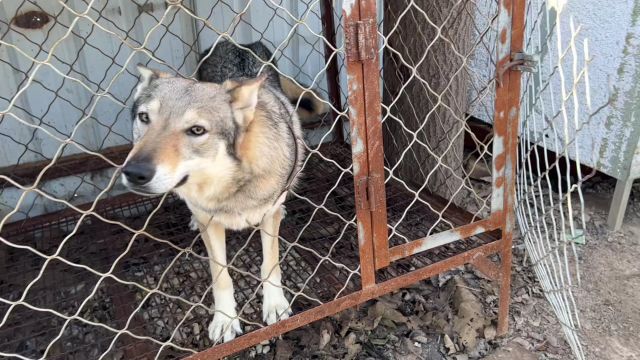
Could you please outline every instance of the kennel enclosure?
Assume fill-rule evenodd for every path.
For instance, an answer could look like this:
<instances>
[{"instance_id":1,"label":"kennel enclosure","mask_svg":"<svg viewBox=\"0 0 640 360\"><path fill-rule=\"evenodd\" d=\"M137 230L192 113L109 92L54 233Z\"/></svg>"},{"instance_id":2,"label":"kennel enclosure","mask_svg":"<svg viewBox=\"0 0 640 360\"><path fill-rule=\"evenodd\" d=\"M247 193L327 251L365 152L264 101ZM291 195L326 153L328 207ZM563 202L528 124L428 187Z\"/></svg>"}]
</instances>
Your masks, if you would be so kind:
<instances>
[{"instance_id":1,"label":"kennel enclosure","mask_svg":"<svg viewBox=\"0 0 640 360\"><path fill-rule=\"evenodd\" d=\"M520 78L523 68L524 1L452 1L428 8L427 2L354 0L334 1L136 1L3 2L1 15L0 72L9 82L0 94L2 148L0 246L0 356L24 358L219 358L323 317L464 264L471 264L500 285L498 332L507 331L511 253L514 225L515 179L520 109ZM171 194L147 199L124 192L117 175L130 148L130 106L137 79L135 66L138 62L187 77L196 76L201 51L223 39L241 45L258 39L274 50L279 72L306 87L317 89L332 111L304 125L307 152L300 186L290 192L280 233L283 287L295 314L268 327L261 320L260 242L256 229L227 233L228 267L235 284L239 318L245 334L223 345L208 339L206 329L214 311L207 257L198 234L189 229L190 214L185 205ZM484 114L491 103L493 126L488 137L479 137L473 118Z\"/></svg>"}]
</instances>

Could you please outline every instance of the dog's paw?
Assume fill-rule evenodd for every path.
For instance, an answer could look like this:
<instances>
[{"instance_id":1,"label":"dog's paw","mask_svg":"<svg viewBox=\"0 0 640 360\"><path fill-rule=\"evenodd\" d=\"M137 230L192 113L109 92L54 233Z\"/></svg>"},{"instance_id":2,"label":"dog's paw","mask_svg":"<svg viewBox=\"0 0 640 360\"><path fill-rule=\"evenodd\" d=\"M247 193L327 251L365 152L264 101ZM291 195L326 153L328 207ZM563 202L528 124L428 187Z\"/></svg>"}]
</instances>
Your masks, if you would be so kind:
<instances>
[{"instance_id":1,"label":"dog's paw","mask_svg":"<svg viewBox=\"0 0 640 360\"><path fill-rule=\"evenodd\" d=\"M287 319L292 313L289 303L285 296L282 288L271 286L265 286L263 300L263 321L269 325L281 320Z\"/></svg>"},{"instance_id":2,"label":"dog's paw","mask_svg":"<svg viewBox=\"0 0 640 360\"><path fill-rule=\"evenodd\" d=\"M199 229L197 220L196 220L194 216L192 215L190 220L189 227L191 230L195 231Z\"/></svg>"},{"instance_id":3,"label":"dog's paw","mask_svg":"<svg viewBox=\"0 0 640 360\"><path fill-rule=\"evenodd\" d=\"M242 334L242 331L239 320L236 315L235 311L232 313L216 313L208 328L209 336L210 339L215 342L222 340L226 342L233 340L238 335Z\"/></svg>"}]
</instances>

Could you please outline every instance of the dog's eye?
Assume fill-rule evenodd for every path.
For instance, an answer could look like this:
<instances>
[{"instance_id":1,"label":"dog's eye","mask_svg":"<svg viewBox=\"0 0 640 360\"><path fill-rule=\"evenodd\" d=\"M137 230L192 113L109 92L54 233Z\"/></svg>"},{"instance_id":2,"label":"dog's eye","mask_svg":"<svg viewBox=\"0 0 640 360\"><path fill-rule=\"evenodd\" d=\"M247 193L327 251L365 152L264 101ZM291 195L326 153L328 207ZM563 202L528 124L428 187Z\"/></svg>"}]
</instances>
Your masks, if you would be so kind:
<instances>
[{"instance_id":1,"label":"dog's eye","mask_svg":"<svg viewBox=\"0 0 640 360\"><path fill-rule=\"evenodd\" d=\"M137 115L139 120L143 123L146 124L148 124L150 120L149 117L148 113L144 112L139 112Z\"/></svg>"},{"instance_id":2,"label":"dog's eye","mask_svg":"<svg viewBox=\"0 0 640 360\"><path fill-rule=\"evenodd\" d=\"M197 126L195 126L191 127L188 131L188 134L191 135L196 136L200 136L206 133L206 131L204 127L195 125Z\"/></svg>"}]
</instances>

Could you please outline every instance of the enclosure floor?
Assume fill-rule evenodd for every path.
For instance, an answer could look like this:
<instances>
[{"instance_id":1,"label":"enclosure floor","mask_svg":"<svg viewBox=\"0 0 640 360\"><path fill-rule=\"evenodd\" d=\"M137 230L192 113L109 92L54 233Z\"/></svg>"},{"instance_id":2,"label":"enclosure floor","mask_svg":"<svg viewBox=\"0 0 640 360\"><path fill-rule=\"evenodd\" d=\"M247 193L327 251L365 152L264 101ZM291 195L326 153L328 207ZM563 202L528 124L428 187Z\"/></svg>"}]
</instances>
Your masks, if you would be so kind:
<instances>
[{"instance_id":1,"label":"enclosure floor","mask_svg":"<svg viewBox=\"0 0 640 360\"><path fill-rule=\"evenodd\" d=\"M153 358L160 351L159 358L181 357L190 353L171 346L160 346L167 340L184 348L200 351L213 346L206 333L213 299L209 288L211 281L207 260L195 255L206 256L206 251L196 232L189 229L190 214L184 203L174 198L140 198L130 194L103 200L98 204L96 212L113 223L68 210L5 226L1 236L15 245L28 246L47 256L57 255L49 260L31 251L0 243L0 297L7 301L22 301L34 308L20 304L10 309L6 301L0 302L0 315L4 320L0 327L0 352L15 353L31 358L43 356L48 346L47 359L91 359L107 351L106 359ZM327 146L318 154L311 155L299 187L286 203L287 214L280 229L281 264L286 296L293 300L292 309L297 313L360 289L358 249L356 232L352 176L338 167L349 170L351 161L350 151L347 147ZM259 231L227 232L227 252L243 329L247 333L263 326L259 282L261 251ZM395 243L424 237L437 220L436 214L425 205L415 201L415 194L391 183L386 185L389 223L399 235L390 242ZM379 282L436 262L491 241L489 236L446 245L394 264L377 275ZM422 193L423 200L441 204L443 200ZM151 236L137 235L121 224L136 230L142 229ZM139 338L116 330L125 329ZM447 229L446 223L435 227ZM191 249L190 254L179 249Z\"/></svg>"}]
</instances>

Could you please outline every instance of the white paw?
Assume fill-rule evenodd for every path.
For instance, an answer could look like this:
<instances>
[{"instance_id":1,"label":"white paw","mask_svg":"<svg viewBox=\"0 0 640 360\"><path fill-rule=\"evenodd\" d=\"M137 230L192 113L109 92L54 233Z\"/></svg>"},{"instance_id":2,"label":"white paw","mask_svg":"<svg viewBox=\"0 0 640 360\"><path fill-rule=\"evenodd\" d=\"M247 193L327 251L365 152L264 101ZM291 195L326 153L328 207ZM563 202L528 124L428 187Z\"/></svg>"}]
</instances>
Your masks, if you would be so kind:
<instances>
[{"instance_id":1,"label":"white paw","mask_svg":"<svg viewBox=\"0 0 640 360\"><path fill-rule=\"evenodd\" d=\"M267 284L266 283L263 289L264 294L263 299L263 321L270 325L280 320L288 319L292 312L289 302L284 295L283 289Z\"/></svg>"},{"instance_id":2,"label":"white paw","mask_svg":"<svg viewBox=\"0 0 640 360\"><path fill-rule=\"evenodd\" d=\"M242 334L242 331L239 320L235 311L230 312L216 312L208 328L210 339L215 342L219 342L221 339L225 342L231 341L238 335Z\"/></svg>"},{"instance_id":3,"label":"white paw","mask_svg":"<svg viewBox=\"0 0 640 360\"><path fill-rule=\"evenodd\" d=\"M198 224L198 223L193 215L192 215L190 220L189 227L191 230L195 231L199 229Z\"/></svg>"}]
</instances>

